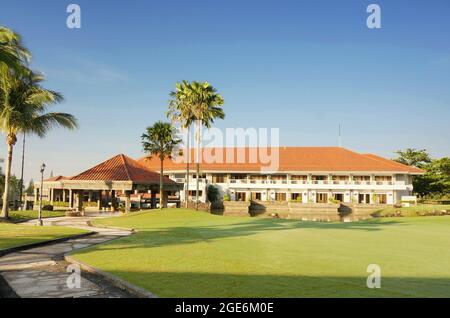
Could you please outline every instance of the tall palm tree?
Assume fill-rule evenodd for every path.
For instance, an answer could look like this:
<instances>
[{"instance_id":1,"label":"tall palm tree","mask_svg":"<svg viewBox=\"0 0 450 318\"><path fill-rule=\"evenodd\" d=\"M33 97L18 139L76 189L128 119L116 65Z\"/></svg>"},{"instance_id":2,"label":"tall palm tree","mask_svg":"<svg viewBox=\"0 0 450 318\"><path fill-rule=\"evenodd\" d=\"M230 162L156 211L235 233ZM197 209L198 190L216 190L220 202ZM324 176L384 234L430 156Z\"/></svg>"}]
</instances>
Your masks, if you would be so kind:
<instances>
[{"instance_id":1,"label":"tall palm tree","mask_svg":"<svg viewBox=\"0 0 450 318\"><path fill-rule=\"evenodd\" d=\"M200 159L201 129L203 125L208 128L210 128L216 118L224 119L225 114L222 108L224 100L214 87L207 82L203 82L191 81L186 87L186 98L196 124L196 208L198 211L199 199L199 191Z\"/></svg>"},{"instance_id":2,"label":"tall palm tree","mask_svg":"<svg viewBox=\"0 0 450 318\"><path fill-rule=\"evenodd\" d=\"M189 93L188 88L189 83L187 81L183 81L179 83L176 83L176 89L169 94L171 98L169 101L167 116L171 121L173 123L179 123L182 129L185 129L187 133L186 148L186 165L185 188L185 205L188 209L189 191L189 181L190 159L190 127L195 119L193 114L191 105L189 104L188 93Z\"/></svg>"},{"instance_id":3,"label":"tall palm tree","mask_svg":"<svg viewBox=\"0 0 450 318\"><path fill-rule=\"evenodd\" d=\"M5 27L0 26L0 63L10 69L12 69L17 72L23 71L23 64L28 62L31 57L29 52L22 44L20 35Z\"/></svg>"},{"instance_id":4,"label":"tall palm tree","mask_svg":"<svg viewBox=\"0 0 450 318\"><path fill-rule=\"evenodd\" d=\"M70 129L75 129L77 126L77 119L72 115L67 113L55 112L47 112L48 107L63 100L62 94L41 87L41 82L45 79L42 75L31 72L18 73L13 71L8 71L0 83L0 130L6 135L7 149L8 147L5 176L5 183L2 212L1 217L8 218L9 212L9 186L11 174L11 165L13 153L13 148L17 140L17 134L21 132L31 134L35 134L43 138L50 129L55 126L59 126Z\"/></svg>"},{"instance_id":5,"label":"tall palm tree","mask_svg":"<svg viewBox=\"0 0 450 318\"><path fill-rule=\"evenodd\" d=\"M163 171L164 173L163 163L165 158L170 158L172 154L177 148L181 141L181 140L175 137L176 132L173 126L169 123L158 121L152 126L146 128L146 132L141 137L142 142L143 150L149 154L149 157L158 156L160 160L160 210L163 206Z\"/></svg>"}]
</instances>

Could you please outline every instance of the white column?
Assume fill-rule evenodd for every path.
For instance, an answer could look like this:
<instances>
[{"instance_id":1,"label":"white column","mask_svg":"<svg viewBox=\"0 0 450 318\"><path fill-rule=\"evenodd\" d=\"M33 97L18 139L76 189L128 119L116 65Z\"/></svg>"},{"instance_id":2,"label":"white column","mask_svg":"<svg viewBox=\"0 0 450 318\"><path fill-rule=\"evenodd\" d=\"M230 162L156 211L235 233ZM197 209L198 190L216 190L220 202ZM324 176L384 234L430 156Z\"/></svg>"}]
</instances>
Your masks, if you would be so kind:
<instances>
[{"instance_id":1,"label":"white column","mask_svg":"<svg viewBox=\"0 0 450 318\"><path fill-rule=\"evenodd\" d=\"M71 189L69 189L69 208L73 208L73 190Z\"/></svg>"}]
</instances>

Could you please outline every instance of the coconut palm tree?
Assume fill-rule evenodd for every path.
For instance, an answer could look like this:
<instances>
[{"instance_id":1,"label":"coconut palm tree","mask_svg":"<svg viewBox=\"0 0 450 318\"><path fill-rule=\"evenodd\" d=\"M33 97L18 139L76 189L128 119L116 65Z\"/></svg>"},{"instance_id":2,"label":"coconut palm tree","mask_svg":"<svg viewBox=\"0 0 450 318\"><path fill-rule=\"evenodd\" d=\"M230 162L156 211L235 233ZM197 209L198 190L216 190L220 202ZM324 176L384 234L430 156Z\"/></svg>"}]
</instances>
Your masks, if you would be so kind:
<instances>
[{"instance_id":1,"label":"coconut palm tree","mask_svg":"<svg viewBox=\"0 0 450 318\"><path fill-rule=\"evenodd\" d=\"M181 126L189 129L190 125L195 122L196 126L196 209L198 209L199 199L199 176L200 170L199 166L200 146L201 137L200 135L202 124L209 129L216 118L224 119L225 115L222 108L224 101L222 97L218 94L216 89L207 82L185 81L176 84L176 90L170 94L172 98L169 102L169 107L168 116L173 120L180 122ZM189 167L190 158L189 160L190 150L188 145L187 167L187 175L186 182L188 185ZM187 194L186 196L186 206L187 204Z\"/></svg>"},{"instance_id":2,"label":"coconut palm tree","mask_svg":"<svg viewBox=\"0 0 450 318\"><path fill-rule=\"evenodd\" d=\"M158 156L160 160L160 210L163 206L163 171L164 173L163 163L165 158L170 158L172 154L176 151L177 147L182 141L175 136L176 131L173 126L169 123L158 121L152 126L146 128L146 132L141 137L142 142L143 150L148 153L150 158L153 156Z\"/></svg>"},{"instance_id":3,"label":"coconut palm tree","mask_svg":"<svg viewBox=\"0 0 450 318\"><path fill-rule=\"evenodd\" d=\"M196 123L196 208L198 211L199 199L199 194L200 156L201 130L203 125L208 128L210 128L216 118L224 119L225 114L222 108L224 101L222 97L213 86L212 86L207 82L203 82L191 81L186 88L186 99Z\"/></svg>"},{"instance_id":4,"label":"coconut palm tree","mask_svg":"<svg viewBox=\"0 0 450 318\"><path fill-rule=\"evenodd\" d=\"M31 56L28 50L22 45L21 41L21 37L16 33L5 27L0 26L0 64L6 66L7 68L15 70L16 72L20 72L24 68L23 64L28 62Z\"/></svg>"},{"instance_id":5,"label":"coconut palm tree","mask_svg":"<svg viewBox=\"0 0 450 318\"><path fill-rule=\"evenodd\" d=\"M189 189L189 181L190 159L190 127L195 119L193 114L191 105L189 104L188 93L189 93L188 88L189 83L187 81L183 81L176 84L176 89L169 94L171 98L169 101L167 116L173 124L175 123L179 123L182 129L185 129L187 134L186 147L186 165L185 188L185 205L188 209Z\"/></svg>"},{"instance_id":6,"label":"coconut palm tree","mask_svg":"<svg viewBox=\"0 0 450 318\"><path fill-rule=\"evenodd\" d=\"M2 212L1 216L8 219L9 205L9 188L11 173L11 165L13 153L13 148L17 140L18 133L22 133L35 134L43 138L50 129L55 126L59 126L70 129L75 129L77 126L77 119L72 115L67 113L55 112L47 112L48 107L63 100L62 94L41 87L41 82L45 79L42 75L30 71L21 73L9 71L0 83L0 130L6 135L7 149L8 147L5 175L5 183Z\"/></svg>"}]
</instances>

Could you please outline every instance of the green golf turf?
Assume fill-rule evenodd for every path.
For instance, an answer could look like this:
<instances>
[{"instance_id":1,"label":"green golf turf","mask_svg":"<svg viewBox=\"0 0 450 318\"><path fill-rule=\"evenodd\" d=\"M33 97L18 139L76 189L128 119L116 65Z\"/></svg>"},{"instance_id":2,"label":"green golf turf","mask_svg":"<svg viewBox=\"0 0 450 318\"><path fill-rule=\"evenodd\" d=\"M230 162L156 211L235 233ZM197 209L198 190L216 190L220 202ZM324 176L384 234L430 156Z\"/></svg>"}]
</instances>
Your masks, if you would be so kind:
<instances>
[{"instance_id":1,"label":"green golf turf","mask_svg":"<svg viewBox=\"0 0 450 318\"><path fill-rule=\"evenodd\" d=\"M105 225L136 228L137 234L90 248L74 254L77 259L120 277L163 297L384 297L450 297L450 217L385 218L353 223L325 223L263 218L241 218L217 216L205 213L179 209L170 209L161 211L149 212L95 221ZM381 268L381 289L366 288L367 269L368 264L378 264Z\"/></svg>"},{"instance_id":2,"label":"green golf turf","mask_svg":"<svg viewBox=\"0 0 450 318\"><path fill-rule=\"evenodd\" d=\"M87 231L73 228L45 226L42 227L38 226L20 225L4 223L0 223L0 250L12 247L39 242L55 239L87 232Z\"/></svg>"},{"instance_id":3,"label":"green golf turf","mask_svg":"<svg viewBox=\"0 0 450 318\"><path fill-rule=\"evenodd\" d=\"M23 211L10 211L9 217L10 217L9 221L14 222L18 222L25 221L38 218L38 211L34 210L25 210ZM42 218L56 217L65 216L65 211L47 211L43 210L42 213Z\"/></svg>"}]
</instances>

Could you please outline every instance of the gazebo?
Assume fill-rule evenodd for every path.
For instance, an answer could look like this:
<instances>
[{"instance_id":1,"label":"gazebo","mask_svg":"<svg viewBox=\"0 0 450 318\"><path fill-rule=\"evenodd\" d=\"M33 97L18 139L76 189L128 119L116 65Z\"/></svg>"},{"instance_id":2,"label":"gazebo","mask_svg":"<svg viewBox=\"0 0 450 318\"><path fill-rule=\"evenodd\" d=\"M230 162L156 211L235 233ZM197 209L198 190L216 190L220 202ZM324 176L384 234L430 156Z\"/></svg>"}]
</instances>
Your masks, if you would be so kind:
<instances>
[{"instance_id":1,"label":"gazebo","mask_svg":"<svg viewBox=\"0 0 450 318\"><path fill-rule=\"evenodd\" d=\"M91 205L96 203L99 211L104 206L110 206L112 210L118 210L118 204L117 196L120 192L125 195L125 211L129 213L131 206L130 197L132 193L136 194L143 193L150 193L152 200L152 207L155 207L156 195L159 191L160 179L160 174L150 170L130 157L119 154L79 174L72 177L66 177L60 176L48 179L43 182L43 193L52 204L56 201L67 202L69 207L81 212L83 208L83 202L87 200ZM167 177L163 177L164 191L160 198L160 204L166 205L169 192L178 191L182 189L182 185L175 182ZM35 202L38 202L40 187L40 183L35 182Z\"/></svg>"}]
</instances>

